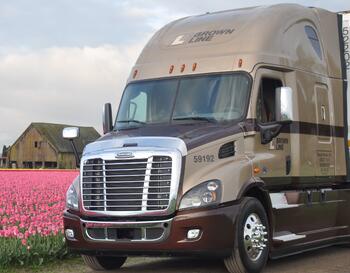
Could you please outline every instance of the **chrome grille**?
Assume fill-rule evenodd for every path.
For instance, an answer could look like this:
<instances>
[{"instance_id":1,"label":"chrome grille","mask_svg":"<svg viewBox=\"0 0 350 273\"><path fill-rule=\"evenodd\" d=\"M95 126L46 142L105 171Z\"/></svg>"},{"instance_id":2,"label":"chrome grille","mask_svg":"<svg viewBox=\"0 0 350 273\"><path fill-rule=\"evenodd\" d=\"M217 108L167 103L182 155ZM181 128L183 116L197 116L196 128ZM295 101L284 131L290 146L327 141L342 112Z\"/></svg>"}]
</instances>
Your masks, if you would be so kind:
<instances>
[{"instance_id":1,"label":"chrome grille","mask_svg":"<svg viewBox=\"0 0 350 273\"><path fill-rule=\"evenodd\" d=\"M82 172L82 193L83 205L86 210L95 211L149 211L164 210L168 208L170 196L172 172L172 158L169 156L150 156L152 157L137 159L125 159L105 160L101 158L95 158L86 160L83 165Z\"/></svg>"}]
</instances>

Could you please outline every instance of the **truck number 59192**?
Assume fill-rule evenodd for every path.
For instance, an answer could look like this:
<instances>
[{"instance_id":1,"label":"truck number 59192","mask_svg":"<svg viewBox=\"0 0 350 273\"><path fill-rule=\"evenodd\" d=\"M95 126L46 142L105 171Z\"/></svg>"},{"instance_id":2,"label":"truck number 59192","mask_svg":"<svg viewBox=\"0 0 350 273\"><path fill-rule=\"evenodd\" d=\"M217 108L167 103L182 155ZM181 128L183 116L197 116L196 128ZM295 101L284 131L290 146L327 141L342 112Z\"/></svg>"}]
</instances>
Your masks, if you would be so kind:
<instances>
[{"instance_id":1,"label":"truck number 59192","mask_svg":"<svg viewBox=\"0 0 350 273\"><path fill-rule=\"evenodd\" d=\"M193 159L194 163L197 163L214 162L215 158L214 159L214 155L197 155L199 156L194 156Z\"/></svg>"}]
</instances>

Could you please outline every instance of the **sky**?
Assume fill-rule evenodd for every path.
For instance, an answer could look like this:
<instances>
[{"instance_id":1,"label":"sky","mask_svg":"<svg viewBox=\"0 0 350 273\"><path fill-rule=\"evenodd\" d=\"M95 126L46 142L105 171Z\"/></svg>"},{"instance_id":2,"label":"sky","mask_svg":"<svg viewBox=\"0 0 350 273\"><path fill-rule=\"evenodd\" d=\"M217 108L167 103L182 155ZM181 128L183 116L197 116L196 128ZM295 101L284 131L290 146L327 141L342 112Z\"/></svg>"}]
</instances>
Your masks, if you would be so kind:
<instances>
[{"instance_id":1,"label":"sky","mask_svg":"<svg viewBox=\"0 0 350 273\"><path fill-rule=\"evenodd\" d=\"M0 0L0 154L2 145L11 145L32 122L42 122L59 123L84 126L94 126L100 133L102 129L102 108L104 103L111 102L115 113L130 70L143 47L155 31L167 23L181 17L234 8L281 3L284 1L267 0L263 1L248 0L244 1L220 0L176 0L57 0L53 1L41 0ZM286 1L305 5L321 7L334 11L350 10L349 0L304 0L302 1Z\"/></svg>"}]
</instances>

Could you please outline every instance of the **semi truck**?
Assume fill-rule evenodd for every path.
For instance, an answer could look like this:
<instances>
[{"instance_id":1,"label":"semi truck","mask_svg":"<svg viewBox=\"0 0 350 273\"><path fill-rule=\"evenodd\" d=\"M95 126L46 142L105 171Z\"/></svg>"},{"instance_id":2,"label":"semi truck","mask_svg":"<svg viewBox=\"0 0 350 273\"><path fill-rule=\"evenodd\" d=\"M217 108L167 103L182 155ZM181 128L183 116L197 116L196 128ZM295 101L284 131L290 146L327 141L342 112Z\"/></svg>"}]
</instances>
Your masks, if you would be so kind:
<instances>
[{"instance_id":1,"label":"semi truck","mask_svg":"<svg viewBox=\"0 0 350 273\"><path fill-rule=\"evenodd\" d=\"M349 38L350 16L348 12L335 13L323 9L292 4L280 4L216 12L183 18L167 24L154 35L144 48L130 74L114 122L110 103L105 104L103 116L103 137L86 146L80 160L80 173L67 190L64 229L67 246L72 251L81 254L86 264L96 270L107 270L120 268L129 256L178 256L199 255L222 258L228 271L232 273L261 272L269 258L274 259L327 246L350 243L350 173L348 133L349 115L349 89L347 84L350 68ZM64 128L63 137L72 140L80 134L77 128Z\"/></svg>"}]
</instances>

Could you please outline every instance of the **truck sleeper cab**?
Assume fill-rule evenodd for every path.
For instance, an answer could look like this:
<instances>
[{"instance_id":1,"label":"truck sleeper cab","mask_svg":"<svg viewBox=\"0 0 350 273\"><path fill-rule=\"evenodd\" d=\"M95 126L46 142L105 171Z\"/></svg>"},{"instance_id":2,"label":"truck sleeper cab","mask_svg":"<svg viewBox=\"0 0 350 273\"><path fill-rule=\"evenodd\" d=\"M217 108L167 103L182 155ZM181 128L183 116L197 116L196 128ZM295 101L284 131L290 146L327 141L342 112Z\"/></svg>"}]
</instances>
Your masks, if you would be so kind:
<instances>
[{"instance_id":1,"label":"truck sleeper cab","mask_svg":"<svg viewBox=\"0 0 350 273\"><path fill-rule=\"evenodd\" d=\"M325 246L350 242L350 219L347 214L350 208L347 84L346 41L349 20L347 14L338 14L317 8L308 8L292 4L277 5L233 10L183 18L167 25L157 32L145 47L132 70L122 97L116 119L113 124L111 105L106 103L104 110L104 136L85 147L81 160L80 173L67 191L67 207L64 213L64 225L66 241L69 249L81 254L88 265L97 270L107 270L121 267L129 255L202 255L222 257L229 272L261 272L268 258L277 258ZM78 130L66 127L62 136L72 140L78 135Z\"/></svg>"}]
</instances>

